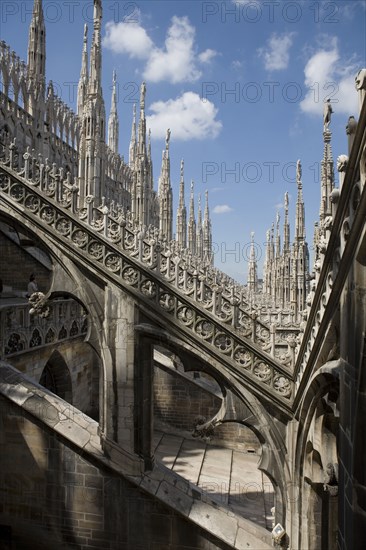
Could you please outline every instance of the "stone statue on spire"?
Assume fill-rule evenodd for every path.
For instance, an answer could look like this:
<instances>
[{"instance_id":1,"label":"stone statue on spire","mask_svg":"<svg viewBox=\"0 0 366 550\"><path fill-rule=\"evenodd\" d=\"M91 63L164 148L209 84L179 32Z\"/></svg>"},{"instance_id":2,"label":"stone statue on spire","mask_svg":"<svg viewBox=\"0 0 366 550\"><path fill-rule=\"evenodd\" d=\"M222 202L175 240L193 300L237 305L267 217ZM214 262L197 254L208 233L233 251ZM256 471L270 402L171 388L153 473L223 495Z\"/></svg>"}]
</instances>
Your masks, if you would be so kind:
<instances>
[{"instance_id":1,"label":"stone statue on spire","mask_svg":"<svg viewBox=\"0 0 366 550\"><path fill-rule=\"evenodd\" d=\"M333 112L332 106L331 105L330 100L328 97L326 104L325 102L323 113L323 117L324 131L328 130L330 122L331 122L331 116Z\"/></svg>"},{"instance_id":2,"label":"stone statue on spire","mask_svg":"<svg viewBox=\"0 0 366 550\"><path fill-rule=\"evenodd\" d=\"M140 106L141 110L144 110L145 106L146 89L146 85L144 81L141 85L140 96Z\"/></svg>"},{"instance_id":3,"label":"stone statue on spire","mask_svg":"<svg viewBox=\"0 0 366 550\"><path fill-rule=\"evenodd\" d=\"M301 161L299 160L298 159L297 164L296 179L297 183L301 182L302 174L302 172Z\"/></svg>"},{"instance_id":4,"label":"stone statue on spire","mask_svg":"<svg viewBox=\"0 0 366 550\"><path fill-rule=\"evenodd\" d=\"M166 137L165 141L166 145L166 149L169 149L169 145L171 133L170 129L168 128L166 133Z\"/></svg>"}]
</instances>

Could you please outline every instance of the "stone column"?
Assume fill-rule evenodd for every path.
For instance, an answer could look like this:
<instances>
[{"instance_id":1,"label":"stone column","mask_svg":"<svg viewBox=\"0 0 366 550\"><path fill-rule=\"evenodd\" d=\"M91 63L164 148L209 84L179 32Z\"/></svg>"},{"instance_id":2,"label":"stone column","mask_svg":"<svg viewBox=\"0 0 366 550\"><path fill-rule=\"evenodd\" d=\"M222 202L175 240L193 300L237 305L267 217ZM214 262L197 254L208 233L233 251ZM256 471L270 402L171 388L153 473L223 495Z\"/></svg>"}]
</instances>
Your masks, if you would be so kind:
<instances>
[{"instance_id":1,"label":"stone column","mask_svg":"<svg viewBox=\"0 0 366 550\"><path fill-rule=\"evenodd\" d=\"M144 459L145 469L151 470L153 466L153 450L152 446L153 428L153 379L154 375L153 352L153 344L151 339L137 332L135 336L135 436L135 448L138 455Z\"/></svg>"},{"instance_id":2,"label":"stone column","mask_svg":"<svg viewBox=\"0 0 366 550\"><path fill-rule=\"evenodd\" d=\"M136 381L135 340L136 309L134 299L110 282L105 290L105 298L104 319L102 341L102 352L104 368L104 382L103 386L104 396L103 416L104 420L101 434L104 451L110 458L132 475L141 473L144 469L142 460L136 452L135 437L135 421L136 413L135 390Z\"/></svg>"}]
</instances>

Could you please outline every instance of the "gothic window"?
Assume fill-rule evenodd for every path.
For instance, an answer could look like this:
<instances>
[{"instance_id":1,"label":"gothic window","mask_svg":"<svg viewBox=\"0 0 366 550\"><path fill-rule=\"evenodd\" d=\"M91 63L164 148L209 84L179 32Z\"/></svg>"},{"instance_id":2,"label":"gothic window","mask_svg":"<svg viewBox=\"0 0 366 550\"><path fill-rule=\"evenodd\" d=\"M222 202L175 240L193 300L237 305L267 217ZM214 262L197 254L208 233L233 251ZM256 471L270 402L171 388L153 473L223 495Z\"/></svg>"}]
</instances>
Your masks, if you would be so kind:
<instances>
[{"instance_id":1,"label":"gothic window","mask_svg":"<svg viewBox=\"0 0 366 550\"><path fill-rule=\"evenodd\" d=\"M79 331L78 326L76 321L73 321L70 331L70 337L76 336L77 335Z\"/></svg>"},{"instance_id":2,"label":"gothic window","mask_svg":"<svg viewBox=\"0 0 366 550\"><path fill-rule=\"evenodd\" d=\"M53 343L56 339L56 335L55 331L51 328L50 328L47 333L46 335L45 342L48 343Z\"/></svg>"},{"instance_id":3,"label":"gothic window","mask_svg":"<svg viewBox=\"0 0 366 550\"><path fill-rule=\"evenodd\" d=\"M59 337L58 335L59 340L61 340L67 338L67 332L64 326L63 326L59 332Z\"/></svg>"},{"instance_id":4,"label":"gothic window","mask_svg":"<svg viewBox=\"0 0 366 550\"><path fill-rule=\"evenodd\" d=\"M31 341L30 339L29 346L31 348L36 347L41 345L42 343L42 338L38 329L35 329L32 334Z\"/></svg>"},{"instance_id":5,"label":"gothic window","mask_svg":"<svg viewBox=\"0 0 366 550\"><path fill-rule=\"evenodd\" d=\"M5 347L5 355L9 355L24 350L25 346L25 344L24 340L19 334L15 333L14 333L12 334L11 334Z\"/></svg>"}]
</instances>

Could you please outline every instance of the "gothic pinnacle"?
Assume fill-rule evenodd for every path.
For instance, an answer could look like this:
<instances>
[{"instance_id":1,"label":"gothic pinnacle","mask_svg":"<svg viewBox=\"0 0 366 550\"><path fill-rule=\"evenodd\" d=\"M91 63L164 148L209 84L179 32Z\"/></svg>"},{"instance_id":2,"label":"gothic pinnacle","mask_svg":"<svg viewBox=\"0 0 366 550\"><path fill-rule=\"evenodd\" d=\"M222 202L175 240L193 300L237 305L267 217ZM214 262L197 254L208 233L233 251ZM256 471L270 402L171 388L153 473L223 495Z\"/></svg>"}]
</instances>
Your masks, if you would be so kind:
<instances>
[{"instance_id":1,"label":"gothic pinnacle","mask_svg":"<svg viewBox=\"0 0 366 550\"><path fill-rule=\"evenodd\" d=\"M136 152L136 104L134 104L133 107L133 118L131 132L131 137L129 151L129 164L130 168L133 168L135 162Z\"/></svg>"},{"instance_id":2,"label":"gothic pinnacle","mask_svg":"<svg viewBox=\"0 0 366 550\"><path fill-rule=\"evenodd\" d=\"M144 81L141 85L140 92L140 112L144 114L145 108L146 90L146 84Z\"/></svg>"},{"instance_id":3,"label":"gothic pinnacle","mask_svg":"<svg viewBox=\"0 0 366 550\"><path fill-rule=\"evenodd\" d=\"M101 67L102 63L101 40L102 7L101 0L94 0L93 27L93 33L90 57L90 70L89 93L101 95Z\"/></svg>"},{"instance_id":4,"label":"gothic pinnacle","mask_svg":"<svg viewBox=\"0 0 366 550\"><path fill-rule=\"evenodd\" d=\"M180 168L180 183L179 202L179 207L183 207L184 205L184 161L182 158Z\"/></svg>"},{"instance_id":5,"label":"gothic pinnacle","mask_svg":"<svg viewBox=\"0 0 366 550\"><path fill-rule=\"evenodd\" d=\"M118 153L119 129L119 123L117 109L117 101L116 78L116 72L114 69L113 74L113 83L112 92L111 107L108 124L108 144L110 148L113 152Z\"/></svg>"},{"instance_id":6,"label":"gothic pinnacle","mask_svg":"<svg viewBox=\"0 0 366 550\"><path fill-rule=\"evenodd\" d=\"M29 30L28 51L28 76L36 80L44 81L45 77L46 44L45 43L46 32L43 13L42 0L35 0L34 2L31 22Z\"/></svg>"},{"instance_id":7,"label":"gothic pinnacle","mask_svg":"<svg viewBox=\"0 0 366 550\"><path fill-rule=\"evenodd\" d=\"M184 195L185 195L184 182L184 161L182 158L180 166L180 179L179 198L179 202L177 211L176 224L176 232L177 240L179 244L182 248L185 248L187 244L187 214Z\"/></svg>"},{"instance_id":8,"label":"gothic pinnacle","mask_svg":"<svg viewBox=\"0 0 366 550\"><path fill-rule=\"evenodd\" d=\"M209 219L209 211L208 194L208 190L205 190L205 206L204 219L208 221Z\"/></svg>"},{"instance_id":9,"label":"gothic pinnacle","mask_svg":"<svg viewBox=\"0 0 366 550\"><path fill-rule=\"evenodd\" d=\"M149 127L148 132L148 158L151 162L151 130Z\"/></svg>"}]
</instances>

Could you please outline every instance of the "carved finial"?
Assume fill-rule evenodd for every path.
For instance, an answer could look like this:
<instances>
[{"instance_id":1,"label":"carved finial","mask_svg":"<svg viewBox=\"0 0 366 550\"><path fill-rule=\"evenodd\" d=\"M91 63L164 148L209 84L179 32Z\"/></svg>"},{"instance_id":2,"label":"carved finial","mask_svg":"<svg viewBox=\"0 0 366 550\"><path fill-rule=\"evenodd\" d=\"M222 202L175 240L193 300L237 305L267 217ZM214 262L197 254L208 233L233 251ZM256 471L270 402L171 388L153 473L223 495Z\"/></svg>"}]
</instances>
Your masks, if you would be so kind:
<instances>
[{"instance_id":1,"label":"carved finial","mask_svg":"<svg viewBox=\"0 0 366 550\"><path fill-rule=\"evenodd\" d=\"M287 190L284 197L284 203L285 209L287 212L289 205L289 196Z\"/></svg>"},{"instance_id":2,"label":"carved finial","mask_svg":"<svg viewBox=\"0 0 366 550\"><path fill-rule=\"evenodd\" d=\"M254 243L254 240L255 234L253 230L250 234L251 238L251 243Z\"/></svg>"},{"instance_id":3,"label":"carved finial","mask_svg":"<svg viewBox=\"0 0 366 550\"><path fill-rule=\"evenodd\" d=\"M184 176L184 161L182 158L180 168L180 172L181 180L183 180Z\"/></svg>"},{"instance_id":4,"label":"carved finial","mask_svg":"<svg viewBox=\"0 0 366 550\"><path fill-rule=\"evenodd\" d=\"M84 42L87 42L88 28L88 26L85 22L84 27Z\"/></svg>"}]
</instances>

